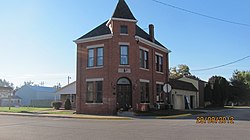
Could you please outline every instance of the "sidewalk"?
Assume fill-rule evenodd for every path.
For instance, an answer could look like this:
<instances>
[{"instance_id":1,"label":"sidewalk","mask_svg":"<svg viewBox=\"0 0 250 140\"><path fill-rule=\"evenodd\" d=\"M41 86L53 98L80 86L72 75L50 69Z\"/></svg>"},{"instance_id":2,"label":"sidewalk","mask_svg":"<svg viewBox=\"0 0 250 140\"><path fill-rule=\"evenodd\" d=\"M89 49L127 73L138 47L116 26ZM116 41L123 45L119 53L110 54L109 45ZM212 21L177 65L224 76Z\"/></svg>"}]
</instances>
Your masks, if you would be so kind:
<instances>
[{"instance_id":1,"label":"sidewalk","mask_svg":"<svg viewBox=\"0 0 250 140\"><path fill-rule=\"evenodd\" d=\"M41 117L58 118L65 118L82 119L90 119L107 120L126 120L143 119L172 119L180 117L189 116L193 114L182 114L178 115L162 116L107 116L95 115L77 114L48 114L30 113L16 113L4 112L0 112L0 115L15 116L20 116L37 117Z\"/></svg>"}]
</instances>

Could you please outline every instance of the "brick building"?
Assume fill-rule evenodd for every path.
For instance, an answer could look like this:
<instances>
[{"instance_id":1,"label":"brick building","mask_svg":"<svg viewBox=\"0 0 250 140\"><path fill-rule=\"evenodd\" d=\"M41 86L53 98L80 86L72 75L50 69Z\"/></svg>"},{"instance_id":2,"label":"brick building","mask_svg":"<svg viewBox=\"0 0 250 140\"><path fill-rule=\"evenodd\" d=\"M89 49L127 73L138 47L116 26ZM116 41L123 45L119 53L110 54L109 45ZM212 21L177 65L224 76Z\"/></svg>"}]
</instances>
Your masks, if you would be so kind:
<instances>
[{"instance_id":1,"label":"brick building","mask_svg":"<svg viewBox=\"0 0 250 140\"><path fill-rule=\"evenodd\" d=\"M169 50L156 40L154 36L154 26L149 24L149 34L147 33L137 25L137 21L124 0L119 0L116 8L111 18L78 39L74 41L77 45L77 85L76 83L77 100L76 109L77 113L98 114L105 114L107 115L116 114L118 110L129 110L133 111L140 110L146 110L153 107L157 103L164 105L166 101L165 95L162 91L162 87L168 80L168 71L169 67L168 56Z\"/></svg>"}]
</instances>

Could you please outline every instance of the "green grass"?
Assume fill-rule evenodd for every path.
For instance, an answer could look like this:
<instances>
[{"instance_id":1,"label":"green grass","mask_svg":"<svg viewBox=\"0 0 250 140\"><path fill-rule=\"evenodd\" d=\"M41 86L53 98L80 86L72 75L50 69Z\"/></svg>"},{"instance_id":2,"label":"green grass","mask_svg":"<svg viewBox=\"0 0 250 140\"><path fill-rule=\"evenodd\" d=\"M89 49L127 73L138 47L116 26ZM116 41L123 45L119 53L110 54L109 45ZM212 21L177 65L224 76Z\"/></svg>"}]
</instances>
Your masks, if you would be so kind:
<instances>
[{"instance_id":1,"label":"green grass","mask_svg":"<svg viewBox=\"0 0 250 140\"><path fill-rule=\"evenodd\" d=\"M0 107L0 112L5 112L20 113L35 113L43 111L51 111L54 109L52 108L42 108L28 107L18 107L20 108L15 107L11 107L9 111L9 107Z\"/></svg>"}]
</instances>

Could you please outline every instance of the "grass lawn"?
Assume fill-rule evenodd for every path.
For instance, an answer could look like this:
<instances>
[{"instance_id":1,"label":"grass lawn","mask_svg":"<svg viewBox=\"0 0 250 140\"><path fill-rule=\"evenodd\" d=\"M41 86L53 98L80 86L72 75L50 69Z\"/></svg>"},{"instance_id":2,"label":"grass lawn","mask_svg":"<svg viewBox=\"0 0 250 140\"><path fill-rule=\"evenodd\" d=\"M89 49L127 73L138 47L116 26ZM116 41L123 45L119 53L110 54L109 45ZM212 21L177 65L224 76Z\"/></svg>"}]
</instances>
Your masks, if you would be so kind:
<instances>
[{"instance_id":1,"label":"grass lawn","mask_svg":"<svg viewBox=\"0 0 250 140\"><path fill-rule=\"evenodd\" d=\"M9 111L9 107L0 107L0 112L5 112L20 113L33 113L43 111L51 111L54 109L52 108L42 108L28 107L11 107Z\"/></svg>"},{"instance_id":2,"label":"grass lawn","mask_svg":"<svg viewBox=\"0 0 250 140\"><path fill-rule=\"evenodd\" d=\"M0 112L4 112L19 113L30 113L45 114L72 114L75 112L72 110L56 110L52 108L45 108L29 107L11 107L9 111L9 107L0 107Z\"/></svg>"},{"instance_id":3,"label":"grass lawn","mask_svg":"<svg viewBox=\"0 0 250 140\"><path fill-rule=\"evenodd\" d=\"M191 114L193 115L203 113L205 112L200 111L191 110L193 111L184 110L156 110L156 111L140 112L138 112L134 113L138 116L167 116L176 115L187 114Z\"/></svg>"}]
</instances>

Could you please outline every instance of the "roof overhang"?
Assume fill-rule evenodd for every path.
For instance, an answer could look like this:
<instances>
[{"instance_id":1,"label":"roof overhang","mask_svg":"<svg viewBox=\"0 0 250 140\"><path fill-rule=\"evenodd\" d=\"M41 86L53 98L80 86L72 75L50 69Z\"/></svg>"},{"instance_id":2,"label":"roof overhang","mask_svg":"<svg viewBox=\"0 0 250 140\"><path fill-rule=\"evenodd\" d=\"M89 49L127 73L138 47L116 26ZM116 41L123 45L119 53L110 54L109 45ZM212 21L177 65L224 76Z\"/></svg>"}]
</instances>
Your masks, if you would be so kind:
<instances>
[{"instance_id":1,"label":"roof overhang","mask_svg":"<svg viewBox=\"0 0 250 140\"><path fill-rule=\"evenodd\" d=\"M77 44L79 43L83 43L95 41L101 40L110 39L113 37L113 34L107 34L105 35L104 35L92 37L82 39L78 39L73 41L74 42Z\"/></svg>"},{"instance_id":2,"label":"roof overhang","mask_svg":"<svg viewBox=\"0 0 250 140\"><path fill-rule=\"evenodd\" d=\"M116 18L110 18L106 25L109 26L109 24L110 24L112 20L120 21L133 22L137 23L139 21L137 20L130 19Z\"/></svg>"},{"instance_id":3,"label":"roof overhang","mask_svg":"<svg viewBox=\"0 0 250 140\"><path fill-rule=\"evenodd\" d=\"M139 36L135 36L135 39L142 43L146 44L147 45L152 46L152 47L167 53L168 53L172 52L166 48L162 48L164 47L158 45L143 38Z\"/></svg>"}]
</instances>

